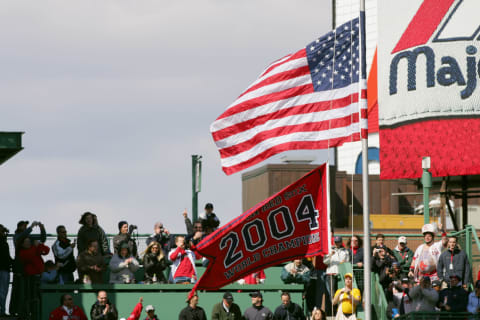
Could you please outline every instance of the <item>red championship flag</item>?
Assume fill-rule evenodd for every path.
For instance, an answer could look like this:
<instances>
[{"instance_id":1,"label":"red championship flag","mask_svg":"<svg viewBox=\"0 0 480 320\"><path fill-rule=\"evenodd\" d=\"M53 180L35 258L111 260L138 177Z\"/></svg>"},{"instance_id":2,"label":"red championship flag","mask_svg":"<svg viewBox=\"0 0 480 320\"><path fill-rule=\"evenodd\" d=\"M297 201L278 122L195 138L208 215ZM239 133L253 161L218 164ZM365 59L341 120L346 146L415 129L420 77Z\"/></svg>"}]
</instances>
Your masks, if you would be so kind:
<instances>
[{"instance_id":1,"label":"red championship flag","mask_svg":"<svg viewBox=\"0 0 480 320\"><path fill-rule=\"evenodd\" d=\"M251 273L279 263L301 257L309 257L328 252L330 235L327 165L323 164L300 179L231 221L201 241L194 249L210 260L206 271L193 288L191 294L196 290L216 290Z\"/></svg>"}]
</instances>

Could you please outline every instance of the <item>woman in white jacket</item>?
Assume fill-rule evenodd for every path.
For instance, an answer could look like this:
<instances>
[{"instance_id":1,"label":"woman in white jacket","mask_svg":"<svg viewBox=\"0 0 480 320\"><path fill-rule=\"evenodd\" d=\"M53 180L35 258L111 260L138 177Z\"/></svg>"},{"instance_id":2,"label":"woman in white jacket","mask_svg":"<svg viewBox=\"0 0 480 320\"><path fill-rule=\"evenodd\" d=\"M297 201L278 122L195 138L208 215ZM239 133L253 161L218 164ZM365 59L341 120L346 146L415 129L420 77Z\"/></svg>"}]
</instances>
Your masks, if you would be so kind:
<instances>
[{"instance_id":1,"label":"woman in white jacket","mask_svg":"<svg viewBox=\"0 0 480 320\"><path fill-rule=\"evenodd\" d=\"M335 246L328 254L324 256L323 261L327 265L326 274L326 286L332 300L333 300L333 295L337 289L337 276L339 272L338 265L349 261L349 253L347 249L343 247L342 239L339 235L334 238Z\"/></svg>"},{"instance_id":2,"label":"woman in white jacket","mask_svg":"<svg viewBox=\"0 0 480 320\"><path fill-rule=\"evenodd\" d=\"M139 269L139 264L137 260L133 257L129 251L128 244L122 244L118 254L114 254L111 260L109 265L110 271L110 284L127 283L134 283L135 281L134 273Z\"/></svg>"}]
</instances>

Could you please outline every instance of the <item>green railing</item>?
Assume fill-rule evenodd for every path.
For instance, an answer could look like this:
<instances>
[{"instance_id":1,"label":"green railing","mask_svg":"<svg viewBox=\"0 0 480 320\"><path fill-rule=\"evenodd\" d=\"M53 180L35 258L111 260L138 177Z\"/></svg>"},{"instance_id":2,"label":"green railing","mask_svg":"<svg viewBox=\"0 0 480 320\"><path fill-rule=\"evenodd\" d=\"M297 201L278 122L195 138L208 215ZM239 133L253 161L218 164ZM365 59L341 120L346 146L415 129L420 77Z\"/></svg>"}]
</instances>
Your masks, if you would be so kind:
<instances>
[{"instance_id":1,"label":"green railing","mask_svg":"<svg viewBox=\"0 0 480 320\"><path fill-rule=\"evenodd\" d=\"M473 314L466 312L411 312L394 319L403 320L445 320L449 319L454 320L475 320L480 319L480 314Z\"/></svg>"},{"instance_id":2,"label":"green railing","mask_svg":"<svg viewBox=\"0 0 480 320\"><path fill-rule=\"evenodd\" d=\"M378 274L371 272L371 300L373 308L375 311L377 320L387 320L387 315L386 313L388 304L385 295L383 287L380 283Z\"/></svg>"}]
</instances>

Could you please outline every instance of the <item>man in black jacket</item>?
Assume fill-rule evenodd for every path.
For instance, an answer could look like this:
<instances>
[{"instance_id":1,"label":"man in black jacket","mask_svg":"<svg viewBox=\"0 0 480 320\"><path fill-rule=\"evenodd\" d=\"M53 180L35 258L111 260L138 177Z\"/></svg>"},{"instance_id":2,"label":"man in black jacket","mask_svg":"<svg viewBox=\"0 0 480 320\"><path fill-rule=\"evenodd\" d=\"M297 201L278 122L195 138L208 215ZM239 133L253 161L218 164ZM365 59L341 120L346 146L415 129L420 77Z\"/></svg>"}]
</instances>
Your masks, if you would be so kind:
<instances>
[{"instance_id":1,"label":"man in black jacket","mask_svg":"<svg viewBox=\"0 0 480 320\"><path fill-rule=\"evenodd\" d=\"M468 294L460 284L461 279L459 275L453 274L450 277L450 288L447 288L440 291L439 297L437 305L442 311L455 312L467 312Z\"/></svg>"},{"instance_id":2,"label":"man in black jacket","mask_svg":"<svg viewBox=\"0 0 480 320\"><path fill-rule=\"evenodd\" d=\"M76 269L76 265L75 258L73 253L76 243L74 240L73 244L67 237L67 233L66 229L63 225L59 225L56 229L57 235L57 239L52 246L52 251L54 255L56 263L60 265L58 272L60 277L64 283L74 283L74 278L73 273Z\"/></svg>"},{"instance_id":3,"label":"man in black jacket","mask_svg":"<svg viewBox=\"0 0 480 320\"><path fill-rule=\"evenodd\" d=\"M12 264L12 259L10 255L9 248L7 241L7 237L9 230L0 224L0 316L6 315L6 310L5 306L9 285L10 276L10 272Z\"/></svg>"},{"instance_id":4,"label":"man in black jacket","mask_svg":"<svg viewBox=\"0 0 480 320\"><path fill-rule=\"evenodd\" d=\"M306 319L302 309L298 304L291 302L291 298L289 292L282 292L281 297L282 304L275 309L274 316L274 320L304 320Z\"/></svg>"},{"instance_id":5,"label":"man in black jacket","mask_svg":"<svg viewBox=\"0 0 480 320\"><path fill-rule=\"evenodd\" d=\"M187 300L188 306L183 309L182 310L179 315L179 320L207 320L207 318L205 312L198 304L199 298L198 300L198 296L195 292L194 294L191 298Z\"/></svg>"},{"instance_id":6,"label":"man in black jacket","mask_svg":"<svg viewBox=\"0 0 480 320\"><path fill-rule=\"evenodd\" d=\"M91 320L118 320L118 313L115 305L111 303L108 299L106 291L98 291L97 300L91 307L90 316Z\"/></svg>"}]
</instances>

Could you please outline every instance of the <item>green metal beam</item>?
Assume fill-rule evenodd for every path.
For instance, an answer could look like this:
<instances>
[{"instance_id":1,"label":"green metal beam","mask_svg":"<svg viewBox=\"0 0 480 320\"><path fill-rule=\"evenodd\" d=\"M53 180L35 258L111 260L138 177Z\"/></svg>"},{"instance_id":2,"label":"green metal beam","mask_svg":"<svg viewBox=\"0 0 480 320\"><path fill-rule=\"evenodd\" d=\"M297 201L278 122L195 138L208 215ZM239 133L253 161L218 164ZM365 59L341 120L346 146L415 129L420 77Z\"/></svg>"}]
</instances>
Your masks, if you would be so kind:
<instances>
[{"instance_id":1,"label":"green metal beam","mask_svg":"<svg viewBox=\"0 0 480 320\"><path fill-rule=\"evenodd\" d=\"M5 162L23 149L22 144L22 136L23 132L0 132L0 165Z\"/></svg>"}]
</instances>

